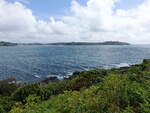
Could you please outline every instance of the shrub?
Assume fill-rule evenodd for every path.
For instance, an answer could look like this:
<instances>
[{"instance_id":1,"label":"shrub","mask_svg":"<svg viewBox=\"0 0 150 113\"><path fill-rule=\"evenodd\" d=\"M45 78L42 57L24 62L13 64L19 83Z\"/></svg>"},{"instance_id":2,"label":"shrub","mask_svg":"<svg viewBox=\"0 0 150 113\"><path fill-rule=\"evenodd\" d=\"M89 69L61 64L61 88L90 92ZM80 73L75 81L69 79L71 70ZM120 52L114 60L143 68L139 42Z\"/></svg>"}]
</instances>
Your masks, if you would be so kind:
<instances>
[{"instance_id":1,"label":"shrub","mask_svg":"<svg viewBox=\"0 0 150 113\"><path fill-rule=\"evenodd\" d=\"M23 102L23 100L29 96L30 95L31 95L35 94L35 96L38 92L40 88L40 85L38 84L30 84L25 86L21 88L20 88L12 95L12 99L16 101L20 101Z\"/></svg>"}]
</instances>

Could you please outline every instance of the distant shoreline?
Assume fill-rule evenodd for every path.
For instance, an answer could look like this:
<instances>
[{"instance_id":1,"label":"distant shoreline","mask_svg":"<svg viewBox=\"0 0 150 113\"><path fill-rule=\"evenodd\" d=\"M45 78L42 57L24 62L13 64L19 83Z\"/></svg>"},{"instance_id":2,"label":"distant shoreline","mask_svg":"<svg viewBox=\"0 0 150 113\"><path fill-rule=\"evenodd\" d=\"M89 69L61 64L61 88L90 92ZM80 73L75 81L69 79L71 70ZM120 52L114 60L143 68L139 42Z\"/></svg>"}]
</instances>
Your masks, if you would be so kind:
<instances>
[{"instance_id":1,"label":"distant shoreline","mask_svg":"<svg viewBox=\"0 0 150 113\"><path fill-rule=\"evenodd\" d=\"M108 41L104 42L67 42L53 43L21 43L17 45L73 45L71 46L76 45L131 45L131 44L126 42L112 41Z\"/></svg>"},{"instance_id":2,"label":"distant shoreline","mask_svg":"<svg viewBox=\"0 0 150 113\"><path fill-rule=\"evenodd\" d=\"M66 42L52 43L15 43L2 41L0 42L0 46L10 46L25 45L72 45L70 46L79 45L132 45L129 43L125 42L113 41L99 42Z\"/></svg>"},{"instance_id":3,"label":"distant shoreline","mask_svg":"<svg viewBox=\"0 0 150 113\"><path fill-rule=\"evenodd\" d=\"M0 46L17 46L19 44L15 43L7 42L1 41L0 44Z\"/></svg>"}]
</instances>

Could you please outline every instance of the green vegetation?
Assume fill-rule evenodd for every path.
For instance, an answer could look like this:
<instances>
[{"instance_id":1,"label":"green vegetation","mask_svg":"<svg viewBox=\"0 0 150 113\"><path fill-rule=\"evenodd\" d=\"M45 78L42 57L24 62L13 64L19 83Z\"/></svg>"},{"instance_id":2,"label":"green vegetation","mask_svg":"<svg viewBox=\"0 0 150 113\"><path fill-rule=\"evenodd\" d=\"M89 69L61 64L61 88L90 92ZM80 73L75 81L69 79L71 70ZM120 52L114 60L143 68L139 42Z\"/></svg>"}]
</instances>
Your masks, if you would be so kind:
<instances>
[{"instance_id":1,"label":"green vegetation","mask_svg":"<svg viewBox=\"0 0 150 113\"><path fill-rule=\"evenodd\" d=\"M0 113L150 113L150 60L144 60L143 64L136 65L129 67L125 67L118 69L112 69L108 70L100 69L94 70L75 73L73 76L67 79L46 84L40 83L29 84L21 87L16 86L13 84L5 85L8 87L1 87L9 82L5 81L0 81Z\"/></svg>"},{"instance_id":2,"label":"green vegetation","mask_svg":"<svg viewBox=\"0 0 150 113\"><path fill-rule=\"evenodd\" d=\"M5 42L1 41L3 42L0 42L0 46L16 46L18 44L16 43Z\"/></svg>"}]
</instances>

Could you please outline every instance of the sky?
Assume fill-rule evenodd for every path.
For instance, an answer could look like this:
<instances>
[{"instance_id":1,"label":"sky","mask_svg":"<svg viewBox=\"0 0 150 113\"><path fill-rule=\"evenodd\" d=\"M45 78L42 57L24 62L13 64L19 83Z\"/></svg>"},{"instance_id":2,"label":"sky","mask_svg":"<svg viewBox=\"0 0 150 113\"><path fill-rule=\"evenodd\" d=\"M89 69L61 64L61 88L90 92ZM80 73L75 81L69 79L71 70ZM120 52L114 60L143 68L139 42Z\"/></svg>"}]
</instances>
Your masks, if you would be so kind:
<instances>
[{"instance_id":1,"label":"sky","mask_svg":"<svg viewBox=\"0 0 150 113\"><path fill-rule=\"evenodd\" d=\"M112 41L120 41L134 43L142 43L140 44L150 43L150 14L149 16L150 8L150 0L0 0L0 41L18 42L25 43L29 43L38 42L42 43L53 42L91 42Z\"/></svg>"}]
</instances>

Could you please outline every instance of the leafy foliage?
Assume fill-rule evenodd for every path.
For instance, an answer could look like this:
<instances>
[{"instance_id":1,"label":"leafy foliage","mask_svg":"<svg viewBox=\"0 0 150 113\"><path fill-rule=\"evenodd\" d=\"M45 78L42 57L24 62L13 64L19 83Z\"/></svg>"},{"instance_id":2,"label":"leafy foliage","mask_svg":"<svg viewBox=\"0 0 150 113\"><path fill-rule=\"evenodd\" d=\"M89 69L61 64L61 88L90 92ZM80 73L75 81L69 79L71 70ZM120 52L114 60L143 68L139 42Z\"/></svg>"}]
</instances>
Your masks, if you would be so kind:
<instances>
[{"instance_id":1,"label":"leafy foliage","mask_svg":"<svg viewBox=\"0 0 150 113\"><path fill-rule=\"evenodd\" d=\"M11 95L12 91L13 92L18 88L16 84L10 82L14 79L6 79L8 80L0 81L0 96L7 96Z\"/></svg>"}]
</instances>

